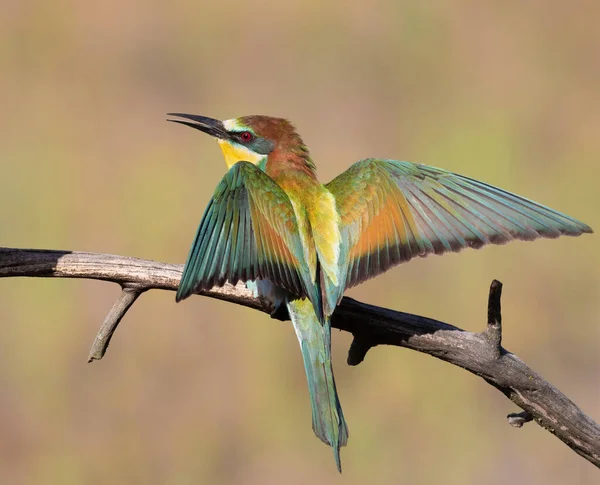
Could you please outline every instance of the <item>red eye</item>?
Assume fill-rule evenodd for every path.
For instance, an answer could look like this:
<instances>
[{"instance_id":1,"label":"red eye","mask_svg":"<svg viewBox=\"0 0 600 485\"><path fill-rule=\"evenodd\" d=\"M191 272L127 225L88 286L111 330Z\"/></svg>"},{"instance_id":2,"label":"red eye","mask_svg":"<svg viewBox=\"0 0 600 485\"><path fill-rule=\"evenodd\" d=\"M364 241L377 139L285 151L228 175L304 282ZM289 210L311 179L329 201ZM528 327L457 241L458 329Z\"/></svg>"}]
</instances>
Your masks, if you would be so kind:
<instances>
[{"instance_id":1,"label":"red eye","mask_svg":"<svg viewBox=\"0 0 600 485\"><path fill-rule=\"evenodd\" d=\"M253 138L253 137L252 133L248 131L245 131L241 133L240 137L243 142L250 142Z\"/></svg>"}]
</instances>

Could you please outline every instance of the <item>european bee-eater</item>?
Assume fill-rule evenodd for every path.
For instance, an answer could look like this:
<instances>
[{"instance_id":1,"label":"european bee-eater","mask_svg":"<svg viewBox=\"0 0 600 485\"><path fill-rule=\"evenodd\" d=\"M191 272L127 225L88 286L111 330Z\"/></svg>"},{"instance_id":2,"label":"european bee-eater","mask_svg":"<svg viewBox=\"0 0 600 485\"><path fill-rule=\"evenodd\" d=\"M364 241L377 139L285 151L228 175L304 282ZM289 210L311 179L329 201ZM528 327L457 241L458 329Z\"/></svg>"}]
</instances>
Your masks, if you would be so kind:
<instances>
[{"instance_id":1,"label":"european bee-eater","mask_svg":"<svg viewBox=\"0 0 600 485\"><path fill-rule=\"evenodd\" d=\"M308 149L290 122L284 119L262 116L248 116L223 121L195 115L173 113L178 119L174 121L197 129L217 138L229 170L219 184L205 211L185 265L176 300L180 301L197 291L229 283L245 282L277 306L284 304L287 308L301 347L311 400L313 430L320 439L333 448L337 467L341 472L340 447L347 444L348 430L337 394L330 356L330 319L345 290L415 257L458 251L466 247L479 248L486 244L502 244L515 239L528 240L593 232L588 226L566 215L486 183L425 165L382 159L362 159L326 185L320 183Z\"/></svg>"}]
</instances>

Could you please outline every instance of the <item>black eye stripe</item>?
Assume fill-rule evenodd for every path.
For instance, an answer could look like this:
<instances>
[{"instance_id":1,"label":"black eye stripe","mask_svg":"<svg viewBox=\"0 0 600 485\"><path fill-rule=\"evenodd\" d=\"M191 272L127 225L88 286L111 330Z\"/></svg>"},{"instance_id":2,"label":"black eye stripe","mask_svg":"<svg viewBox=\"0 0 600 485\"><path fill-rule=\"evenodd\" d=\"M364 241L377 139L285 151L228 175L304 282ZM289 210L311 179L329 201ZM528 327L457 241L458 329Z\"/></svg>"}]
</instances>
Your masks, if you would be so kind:
<instances>
[{"instance_id":1,"label":"black eye stripe","mask_svg":"<svg viewBox=\"0 0 600 485\"><path fill-rule=\"evenodd\" d=\"M229 136L231 140L242 145L259 154L268 155L274 148L274 143L264 138L258 137L248 130L242 131L230 131ZM243 133L249 133L252 138L244 140L242 137Z\"/></svg>"},{"instance_id":2,"label":"black eye stripe","mask_svg":"<svg viewBox=\"0 0 600 485\"><path fill-rule=\"evenodd\" d=\"M252 142L256 139L255 135L251 133L252 132L245 130L247 131L237 132L230 132L230 135L233 140L242 144L247 144Z\"/></svg>"}]
</instances>

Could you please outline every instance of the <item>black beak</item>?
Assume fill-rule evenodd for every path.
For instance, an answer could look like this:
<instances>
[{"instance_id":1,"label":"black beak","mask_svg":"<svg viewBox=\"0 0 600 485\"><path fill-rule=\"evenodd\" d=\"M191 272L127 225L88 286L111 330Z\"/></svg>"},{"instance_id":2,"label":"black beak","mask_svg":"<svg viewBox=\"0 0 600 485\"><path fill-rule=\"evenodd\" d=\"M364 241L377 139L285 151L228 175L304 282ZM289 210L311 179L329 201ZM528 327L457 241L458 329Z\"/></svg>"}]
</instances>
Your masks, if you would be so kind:
<instances>
[{"instance_id":1,"label":"black beak","mask_svg":"<svg viewBox=\"0 0 600 485\"><path fill-rule=\"evenodd\" d=\"M167 121L183 124L201 131L217 138L224 139L228 137L228 134L225 129L222 122L218 120L198 115L194 115L178 113L168 113L167 116L175 116L180 118L184 118L192 121L185 121L181 120L169 119Z\"/></svg>"}]
</instances>

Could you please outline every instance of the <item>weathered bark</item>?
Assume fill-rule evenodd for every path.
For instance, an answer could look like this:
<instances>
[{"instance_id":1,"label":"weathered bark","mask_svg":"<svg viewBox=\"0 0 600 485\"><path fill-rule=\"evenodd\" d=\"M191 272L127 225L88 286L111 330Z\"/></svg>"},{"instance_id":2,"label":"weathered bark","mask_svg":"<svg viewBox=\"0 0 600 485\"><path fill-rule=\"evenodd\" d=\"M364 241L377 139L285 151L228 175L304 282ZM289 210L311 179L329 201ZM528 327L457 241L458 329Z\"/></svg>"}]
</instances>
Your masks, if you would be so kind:
<instances>
[{"instance_id":1,"label":"weathered bark","mask_svg":"<svg viewBox=\"0 0 600 485\"><path fill-rule=\"evenodd\" d=\"M490 289L487 326L482 333L467 332L449 324L424 317L373 306L345 297L331 319L333 327L352 333L354 337L348 356L348 365L358 365L371 347L384 344L400 346L428 354L460 367L481 377L504 394L524 411L508 416L509 423L517 428L532 420L554 435L587 460L600 468L600 427L568 398L501 345L502 335L500 305L501 284L494 280ZM0 248L0 277L54 277L98 279L118 283L124 290L104 321L90 353L89 361L102 358L112 335L123 316L141 293L150 289L177 290L183 266L127 257L81 252ZM241 284L203 291L204 296L221 299L269 313L273 310L269 303L253 297L252 293Z\"/></svg>"}]
</instances>

